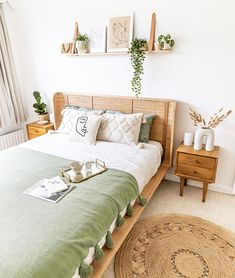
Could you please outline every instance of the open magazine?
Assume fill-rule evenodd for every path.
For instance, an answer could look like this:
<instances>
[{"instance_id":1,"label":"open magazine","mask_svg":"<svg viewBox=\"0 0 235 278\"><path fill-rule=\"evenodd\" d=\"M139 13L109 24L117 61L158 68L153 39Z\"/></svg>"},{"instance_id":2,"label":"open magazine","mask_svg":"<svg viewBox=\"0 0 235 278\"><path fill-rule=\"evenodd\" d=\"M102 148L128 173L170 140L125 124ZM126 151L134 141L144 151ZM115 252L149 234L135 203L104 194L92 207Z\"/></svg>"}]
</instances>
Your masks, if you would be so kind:
<instances>
[{"instance_id":1,"label":"open magazine","mask_svg":"<svg viewBox=\"0 0 235 278\"><path fill-rule=\"evenodd\" d=\"M47 179L45 178L40 180L25 191L23 193L40 199L54 203L58 202L70 192L74 187L75 186L65 184L61 178L60 177L56 177L51 179Z\"/></svg>"}]
</instances>

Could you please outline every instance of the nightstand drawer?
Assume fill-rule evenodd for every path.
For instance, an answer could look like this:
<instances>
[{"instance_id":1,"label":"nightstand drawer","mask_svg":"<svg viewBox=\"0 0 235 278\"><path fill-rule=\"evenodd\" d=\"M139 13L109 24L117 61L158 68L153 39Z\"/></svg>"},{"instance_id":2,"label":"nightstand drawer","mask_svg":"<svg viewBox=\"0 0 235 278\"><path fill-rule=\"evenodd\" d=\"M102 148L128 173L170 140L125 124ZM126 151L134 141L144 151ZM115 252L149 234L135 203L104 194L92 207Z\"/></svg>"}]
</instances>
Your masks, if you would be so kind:
<instances>
[{"instance_id":1,"label":"nightstand drawer","mask_svg":"<svg viewBox=\"0 0 235 278\"><path fill-rule=\"evenodd\" d=\"M45 134L46 134L47 131L44 129L34 127L30 126L28 126L28 133L34 135L39 136Z\"/></svg>"},{"instance_id":2,"label":"nightstand drawer","mask_svg":"<svg viewBox=\"0 0 235 278\"><path fill-rule=\"evenodd\" d=\"M179 153L178 156L178 163L181 164L181 163L194 166L210 169L215 169L216 161L214 158L206 157L195 155L183 153Z\"/></svg>"},{"instance_id":3,"label":"nightstand drawer","mask_svg":"<svg viewBox=\"0 0 235 278\"><path fill-rule=\"evenodd\" d=\"M214 170L210 169L203 168L189 165L183 164L178 164L178 166L176 172L177 175L181 175L186 176L190 179L191 178L193 178L201 180L205 180L213 182L214 180Z\"/></svg>"}]
</instances>

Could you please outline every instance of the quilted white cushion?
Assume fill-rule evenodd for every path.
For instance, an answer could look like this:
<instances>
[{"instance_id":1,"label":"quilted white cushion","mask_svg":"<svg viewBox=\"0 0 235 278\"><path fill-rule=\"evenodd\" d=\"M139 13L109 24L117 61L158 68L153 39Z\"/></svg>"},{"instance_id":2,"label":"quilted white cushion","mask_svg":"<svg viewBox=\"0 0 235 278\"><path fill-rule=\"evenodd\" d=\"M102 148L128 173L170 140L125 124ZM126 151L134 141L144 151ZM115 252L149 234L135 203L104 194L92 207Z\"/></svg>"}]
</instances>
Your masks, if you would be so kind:
<instances>
[{"instance_id":1,"label":"quilted white cushion","mask_svg":"<svg viewBox=\"0 0 235 278\"><path fill-rule=\"evenodd\" d=\"M70 140L82 143L91 144L95 144L98 131L101 121L102 116L96 115L91 113L87 114L83 113L77 117L72 128L72 130L70 134Z\"/></svg>"},{"instance_id":2,"label":"quilted white cushion","mask_svg":"<svg viewBox=\"0 0 235 278\"><path fill-rule=\"evenodd\" d=\"M80 111L75 109L69 108L67 108L63 110L61 114L63 115L63 118L61 123L58 129L61 133L70 134L72 130L74 125L75 125L76 120L79 115L96 114L98 113L95 111L88 111L90 112Z\"/></svg>"},{"instance_id":3,"label":"quilted white cushion","mask_svg":"<svg viewBox=\"0 0 235 278\"><path fill-rule=\"evenodd\" d=\"M122 143L129 144L137 144L140 131L140 128L143 115L142 113L138 113L134 114L104 114L102 117L101 124L98 133L97 140L105 141Z\"/></svg>"}]
</instances>

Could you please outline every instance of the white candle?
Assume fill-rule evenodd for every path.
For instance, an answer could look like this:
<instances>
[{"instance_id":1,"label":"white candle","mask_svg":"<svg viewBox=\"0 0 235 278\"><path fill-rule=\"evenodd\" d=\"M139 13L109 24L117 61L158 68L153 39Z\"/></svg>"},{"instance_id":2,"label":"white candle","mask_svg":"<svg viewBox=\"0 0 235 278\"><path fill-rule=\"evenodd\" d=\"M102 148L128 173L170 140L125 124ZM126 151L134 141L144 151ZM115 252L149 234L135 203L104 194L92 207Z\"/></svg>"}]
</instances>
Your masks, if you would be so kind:
<instances>
[{"instance_id":1,"label":"white candle","mask_svg":"<svg viewBox=\"0 0 235 278\"><path fill-rule=\"evenodd\" d=\"M184 137L184 145L187 146L191 146L193 143L193 133L191 132L185 132Z\"/></svg>"}]
</instances>

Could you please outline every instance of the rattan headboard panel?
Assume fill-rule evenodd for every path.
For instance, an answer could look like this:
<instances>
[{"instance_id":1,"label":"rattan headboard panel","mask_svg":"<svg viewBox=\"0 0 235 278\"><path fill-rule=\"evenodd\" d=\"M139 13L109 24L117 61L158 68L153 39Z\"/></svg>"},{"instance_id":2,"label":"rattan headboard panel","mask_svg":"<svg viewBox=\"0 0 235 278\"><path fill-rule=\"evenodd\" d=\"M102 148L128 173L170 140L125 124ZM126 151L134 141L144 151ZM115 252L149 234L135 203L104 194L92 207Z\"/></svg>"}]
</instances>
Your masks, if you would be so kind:
<instances>
[{"instance_id":1,"label":"rattan headboard panel","mask_svg":"<svg viewBox=\"0 0 235 278\"><path fill-rule=\"evenodd\" d=\"M173 100L160 99L148 98L140 98L113 96L85 95L81 94L67 93L55 93L53 99L54 110L55 126L56 130L61 123L62 117L61 113L66 105L77 105L83 107L94 109L106 109L119 111L125 113L137 113L152 114L157 115L155 119L152 126L150 139L160 142L162 144L164 151L164 165L171 167L172 165L174 131L175 115L177 101Z\"/></svg>"}]
</instances>

